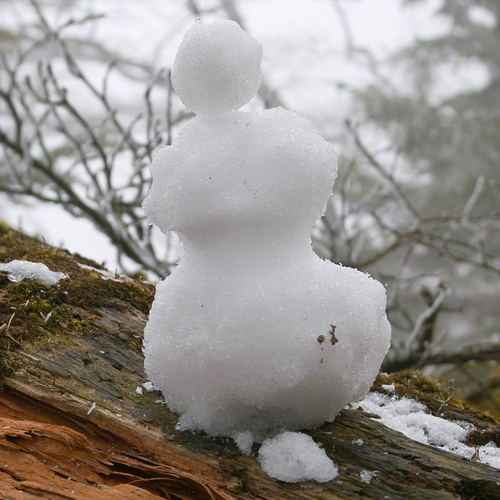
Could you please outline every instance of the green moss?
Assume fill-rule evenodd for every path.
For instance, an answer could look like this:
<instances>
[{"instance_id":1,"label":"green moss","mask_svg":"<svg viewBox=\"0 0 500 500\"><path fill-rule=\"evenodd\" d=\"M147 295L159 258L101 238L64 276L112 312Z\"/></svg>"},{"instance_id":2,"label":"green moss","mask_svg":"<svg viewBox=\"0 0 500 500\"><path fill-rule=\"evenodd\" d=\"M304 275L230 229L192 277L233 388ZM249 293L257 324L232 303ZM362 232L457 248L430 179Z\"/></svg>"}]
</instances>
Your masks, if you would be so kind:
<instances>
[{"instance_id":1,"label":"green moss","mask_svg":"<svg viewBox=\"0 0 500 500\"><path fill-rule=\"evenodd\" d=\"M142 342L142 338L135 336L134 336L132 340L128 343L128 347L132 350L138 353L142 354L142 346L143 346Z\"/></svg>"},{"instance_id":2,"label":"green moss","mask_svg":"<svg viewBox=\"0 0 500 500\"><path fill-rule=\"evenodd\" d=\"M408 396L416 393L431 394L444 397L449 395L449 392L444 388L440 382L425 375L419 371L402 371L389 374L380 374L373 385L376 390L381 390L381 385L389 385L393 383L401 396Z\"/></svg>"},{"instance_id":3,"label":"green moss","mask_svg":"<svg viewBox=\"0 0 500 500\"><path fill-rule=\"evenodd\" d=\"M40 335L47 335L48 330L55 331L62 330L64 325L69 322L72 316L71 310L66 303L60 301L58 288L48 286L35 281L24 281L16 283L11 283L2 288L6 292L0 305L0 322L9 325L7 338L14 342L22 343L23 341L32 339Z\"/></svg>"},{"instance_id":4,"label":"green moss","mask_svg":"<svg viewBox=\"0 0 500 500\"><path fill-rule=\"evenodd\" d=\"M82 334L87 328L88 330L89 326L87 322L83 320L72 317L70 321L71 328L76 332Z\"/></svg>"},{"instance_id":5,"label":"green moss","mask_svg":"<svg viewBox=\"0 0 500 500\"><path fill-rule=\"evenodd\" d=\"M144 285L137 281L127 281L104 279L97 273L86 270L84 274L80 276L80 280L76 283L72 284L68 284L68 302L88 310L103 307L108 307L116 309L120 309L127 306L128 304L146 314L149 312L154 295L154 291L153 287Z\"/></svg>"},{"instance_id":6,"label":"green moss","mask_svg":"<svg viewBox=\"0 0 500 500\"><path fill-rule=\"evenodd\" d=\"M8 224L2 219L0 219L0 235L4 236L5 235L10 231L10 228Z\"/></svg>"},{"instance_id":7,"label":"green moss","mask_svg":"<svg viewBox=\"0 0 500 500\"><path fill-rule=\"evenodd\" d=\"M14 374L16 366L16 363L9 359L10 358L5 358L4 363L2 367L0 367L0 372L4 377L8 377ZM1 378L0 381L1 383Z\"/></svg>"},{"instance_id":8,"label":"green moss","mask_svg":"<svg viewBox=\"0 0 500 500\"><path fill-rule=\"evenodd\" d=\"M52 271L65 272L70 278L62 280L55 286L49 286L36 281L27 280L16 283L10 282L6 273L0 272L0 328L4 328L0 335L0 359L5 360L0 367L0 379L12 372L15 362L13 357L15 350L21 346L25 347L36 338L91 333L95 330L94 321L100 318L100 308L124 310L131 307L145 314L148 314L154 295L154 287L141 281L128 278L105 279L100 273L81 267L79 263L99 269L101 266L93 261L72 255L67 251L52 247L10 228L5 224L0 224L0 262L8 262L14 259L45 263ZM129 347L138 353L141 349L140 338Z\"/></svg>"}]
</instances>

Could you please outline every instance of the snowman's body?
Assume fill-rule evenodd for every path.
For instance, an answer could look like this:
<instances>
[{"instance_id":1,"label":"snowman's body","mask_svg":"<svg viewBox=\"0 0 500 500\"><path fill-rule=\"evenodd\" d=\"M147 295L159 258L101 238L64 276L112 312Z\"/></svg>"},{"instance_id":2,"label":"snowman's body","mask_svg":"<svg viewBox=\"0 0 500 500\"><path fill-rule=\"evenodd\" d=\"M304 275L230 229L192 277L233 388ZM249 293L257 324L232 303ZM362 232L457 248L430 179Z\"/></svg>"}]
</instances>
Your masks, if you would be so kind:
<instances>
[{"instance_id":1,"label":"snowman's body","mask_svg":"<svg viewBox=\"0 0 500 500\"><path fill-rule=\"evenodd\" d=\"M385 313L385 292L382 285L359 271L323 261L315 255L310 246L310 228L323 211L336 175L336 161L332 146L321 138L307 120L281 109L246 114L235 110L252 95L247 86L259 86L254 67L259 46L234 23L227 21L205 26L196 24L187 35L178 53L182 56L172 78L181 97L199 116L192 120L172 145L159 151L152 162L153 186L144 205L150 218L162 231L175 230L183 243L184 255L176 271L159 285L145 332L145 370L172 410L181 414L180 426L219 435L232 435L249 431L259 440L282 431L315 426L332 419L344 405L368 392L390 343L390 328ZM193 70L188 56L215 35L221 54L228 38L233 51L241 41L241 52L253 60L242 83L227 86L226 91L210 102L185 87ZM223 68L231 78L235 72Z\"/></svg>"}]
</instances>

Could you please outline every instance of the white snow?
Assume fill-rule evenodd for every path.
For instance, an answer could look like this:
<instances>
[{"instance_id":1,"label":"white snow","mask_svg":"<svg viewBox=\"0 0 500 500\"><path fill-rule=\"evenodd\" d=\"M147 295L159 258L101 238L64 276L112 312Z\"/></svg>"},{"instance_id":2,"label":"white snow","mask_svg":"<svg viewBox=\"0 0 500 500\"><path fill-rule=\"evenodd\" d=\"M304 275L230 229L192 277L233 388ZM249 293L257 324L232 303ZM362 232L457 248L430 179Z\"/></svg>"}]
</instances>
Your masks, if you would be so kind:
<instances>
[{"instance_id":1,"label":"white snow","mask_svg":"<svg viewBox=\"0 0 500 500\"><path fill-rule=\"evenodd\" d=\"M140 395L144 394L143 393L143 388L140 386L137 387L135 392Z\"/></svg>"},{"instance_id":2,"label":"white snow","mask_svg":"<svg viewBox=\"0 0 500 500\"><path fill-rule=\"evenodd\" d=\"M254 440L252 433L247 431L248 432L243 432L235 435L233 438L236 444L242 453L248 455L250 454Z\"/></svg>"},{"instance_id":3,"label":"white snow","mask_svg":"<svg viewBox=\"0 0 500 500\"><path fill-rule=\"evenodd\" d=\"M486 445L479 447L478 454L478 460L493 467L500 469L500 450L493 441L486 444Z\"/></svg>"},{"instance_id":4,"label":"white snow","mask_svg":"<svg viewBox=\"0 0 500 500\"><path fill-rule=\"evenodd\" d=\"M399 431L409 438L422 443L440 448L468 459L475 457L480 461L489 464L494 467L500 468L500 449L492 442L476 449L463 443L470 432L475 429L473 425L463 421L451 421L429 414L426 406L416 401L406 398L400 398L374 392L367 395L364 399L352 405L356 408L361 407L364 411L380 416L377 420L392 429Z\"/></svg>"},{"instance_id":5,"label":"white snow","mask_svg":"<svg viewBox=\"0 0 500 500\"><path fill-rule=\"evenodd\" d=\"M150 382L146 382L142 384L142 387L148 392L153 392L155 389L152 383Z\"/></svg>"},{"instance_id":6,"label":"white snow","mask_svg":"<svg viewBox=\"0 0 500 500\"><path fill-rule=\"evenodd\" d=\"M319 447L310 436L302 433L292 432L285 432L275 437L264 441L259 452L259 460L264 471L270 476L281 481L292 482L311 480L322 482L330 481L338 475L338 469L323 449Z\"/></svg>"},{"instance_id":7,"label":"white snow","mask_svg":"<svg viewBox=\"0 0 500 500\"><path fill-rule=\"evenodd\" d=\"M55 272L50 270L45 264L19 260L13 260L5 264L0 264L0 271L7 272L8 274L8 279L13 282L18 282L27 279L39 281L47 285L52 286L58 283L60 280L69 278L69 276L62 272Z\"/></svg>"},{"instance_id":8,"label":"white snow","mask_svg":"<svg viewBox=\"0 0 500 500\"><path fill-rule=\"evenodd\" d=\"M188 30L179 48L172 70L172 85L185 105L194 113L222 113L232 110L236 110L253 98L261 84L262 77L260 67L262 56L262 46L235 22L222 20L207 25L198 22Z\"/></svg>"},{"instance_id":9,"label":"white snow","mask_svg":"<svg viewBox=\"0 0 500 500\"><path fill-rule=\"evenodd\" d=\"M93 412L96 407L96 403L94 401L87 412L87 415L89 415Z\"/></svg>"},{"instance_id":10,"label":"white snow","mask_svg":"<svg viewBox=\"0 0 500 500\"><path fill-rule=\"evenodd\" d=\"M313 427L332 419L348 402L366 394L390 345L390 327L385 313L386 296L384 287L364 273L319 259L311 249L310 235L314 222L323 213L337 173L334 148L319 135L308 120L279 108L253 113L235 110L253 96L260 80L260 45L230 20L206 25L197 22L186 34L174 64L173 82L180 98L199 115L191 120L170 146L159 149L151 166L154 183L143 205L150 221L166 232L173 229L179 236L185 253L174 273L158 285L145 333L145 371L155 387L161 391L169 408L181 415L178 429L202 430L211 435L237 436L249 432L258 443L281 432ZM212 64L219 68L214 76Z\"/></svg>"},{"instance_id":11,"label":"white snow","mask_svg":"<svg viewBox=\"0 0 500 500\"><path fill-rule=\"evenodd\" d=\"M391 393L395 392L396 388L395 387L395 383L391 383L393 384L382 384L381 387L384 390Z\"/></svg>"},{"instance_id":12,"label":"white snow","mask_svg":"<svg viewBox=\"0 0 500 500\"><path fill-rule=\"evenodd\" d=\"M369 484L373 478L377 476L378 471L374 471L362 470L361 472L360 470L360 475L361 481L367 484Z\"/></svg>"},{"instance_id":13,"label":"white snow","mask_svg":"<svg viewBox=\"0 0 500 500\"><path fill-rule=\"evenodd\" d=\"M40 313L39 311L40 315L44 320L45 323L47 323L52 316L52 311L51 311L45 315L44 314L41 310Z\"/></svg>"}]
</instances>

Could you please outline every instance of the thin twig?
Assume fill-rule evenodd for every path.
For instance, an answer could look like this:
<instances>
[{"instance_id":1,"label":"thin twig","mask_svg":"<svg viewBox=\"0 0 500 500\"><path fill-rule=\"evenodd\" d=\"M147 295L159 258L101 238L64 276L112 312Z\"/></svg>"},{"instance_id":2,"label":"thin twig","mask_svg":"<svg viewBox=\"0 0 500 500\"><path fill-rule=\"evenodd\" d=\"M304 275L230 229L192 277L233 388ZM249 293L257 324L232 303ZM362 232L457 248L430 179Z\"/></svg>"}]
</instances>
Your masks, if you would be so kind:
<instances>
[{"instance_id":1,"label":"thin twig","mask_svg":"<svg viewBox=\"0 0 500 500\"><path fill-rule=\"evenodd\" d=\"M407 340L405 349L404 356L408 358L410 357L413 350L414 343L419 335L424 324L431 316L435 314L440 307L444 300L450 295L451 291L450 289L441 289L436 297L430 307L420 314L415 323L414 327Z\"/></svg>"}]
</instances>

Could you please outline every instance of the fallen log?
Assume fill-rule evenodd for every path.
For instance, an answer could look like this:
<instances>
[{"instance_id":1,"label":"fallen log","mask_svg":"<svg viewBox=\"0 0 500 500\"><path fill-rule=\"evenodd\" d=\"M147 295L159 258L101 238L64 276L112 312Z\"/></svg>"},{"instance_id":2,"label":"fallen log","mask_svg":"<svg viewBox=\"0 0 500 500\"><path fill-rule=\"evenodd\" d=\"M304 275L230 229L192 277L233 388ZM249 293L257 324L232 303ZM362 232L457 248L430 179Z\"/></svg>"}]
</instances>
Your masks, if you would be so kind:
<instances>
[{"instance_id":1,"label":"fallen log","mask_svg":"<svg viewBox=\"0 0 500 500\"><path fill-rule=\"evenodd\" d=\"M34 281L11 282L6 273L0 271L0 498L12 500L35 498L66 499L204 499L219 500L242 499L353 499L361 496L378 499L500 499L500 470L409 439L377 422L376 416L354 409L344 409L334 421L307 432L339 467L339 476L327 483L303 482L290 484L271 479L261 468L256 458L259 446L254 444L251 456L242 455L232 440L176 430L177 416L165 407L160 393L147 390L141 347L142 334L155 288L150 283L108 273L98 263L49 246L0 224L0 262L22 259L45 263L51 270L65 272L69 277L53 287ZM397 394L415 398L449 420L464 420L474 425L476 430L469 435L469 444L477 446L493 441L500 446L500 429L492 418L465 408L436 383L417 373L397 373L378 377L373 390L382 390L381 385L395 383ZM370 481L363 479L363 471L374 472Z\"/></svg>"}]
</instances>

